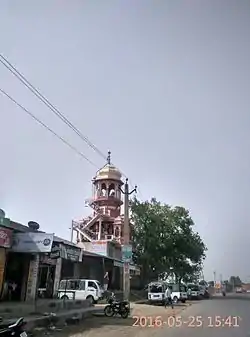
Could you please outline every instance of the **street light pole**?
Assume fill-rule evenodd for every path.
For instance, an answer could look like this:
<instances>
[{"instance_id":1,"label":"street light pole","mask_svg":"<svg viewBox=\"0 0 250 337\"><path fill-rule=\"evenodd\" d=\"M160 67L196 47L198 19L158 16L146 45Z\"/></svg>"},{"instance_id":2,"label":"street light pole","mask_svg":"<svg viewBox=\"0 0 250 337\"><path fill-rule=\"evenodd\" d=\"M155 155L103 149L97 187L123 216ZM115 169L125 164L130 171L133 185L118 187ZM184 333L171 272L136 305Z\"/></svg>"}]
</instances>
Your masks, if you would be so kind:
<instances>
[{"instance_id":1,"label":"street light pole","mask_svg":"<svg viewBox=\"0 0 250 337\"><path fill-rule=\"evenodd\" d=\"M129 250L130 248L130 231L129 210L129 196L137 190L137 186L131 191L129 191L128 179L126 177L126 181L124 187L124 192L120 187L120 191L124 194L124 216L123 237L123 247L124 251ZM125 259L123 266L123 296L124 300L128 300L129 299L130 289L130 268L129 270L130 263L129 259Z\"/></svg>"}]
</instances>

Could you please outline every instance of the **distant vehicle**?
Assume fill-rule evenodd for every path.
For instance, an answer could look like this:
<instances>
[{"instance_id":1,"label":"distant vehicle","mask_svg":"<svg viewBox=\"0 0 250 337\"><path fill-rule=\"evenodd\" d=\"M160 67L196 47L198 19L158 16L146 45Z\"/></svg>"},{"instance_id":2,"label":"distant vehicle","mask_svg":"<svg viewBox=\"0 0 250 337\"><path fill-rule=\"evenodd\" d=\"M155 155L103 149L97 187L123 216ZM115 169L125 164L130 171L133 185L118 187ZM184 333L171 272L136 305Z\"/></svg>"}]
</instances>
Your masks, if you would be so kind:
<instances>
[{"instance_id":1,"label":"distant vehicle","mask_svg":"<svg viewBox=\"0 0 250 337\"><path fill-rule=\"evenodd\" d=\"M201 297L205 297L205 295L207 287L202 285L199 285L199 294Z\"/></svg>"},{"instance_id":2,"label":"distant vehicle","mask_svg":"<svg viewBox=\"0 0 250 337\"><path fill-rule=\"evenodd\" d=\"M190 299L199 299L200 297L200 290L201 292L199 285L193 284L188 284L187 286L188 290L188 294Z\"/></svg>"},{"instance_id":3,"label":"distant vehicle","mask_svg":"<svg viewBox=\"0 0 250 337\"><path fill-rule=\"evenodd\" d=\"M241 287L238 287L235 289L236 293L242 293L243 291Z\"/></svg>"}]
</instances>

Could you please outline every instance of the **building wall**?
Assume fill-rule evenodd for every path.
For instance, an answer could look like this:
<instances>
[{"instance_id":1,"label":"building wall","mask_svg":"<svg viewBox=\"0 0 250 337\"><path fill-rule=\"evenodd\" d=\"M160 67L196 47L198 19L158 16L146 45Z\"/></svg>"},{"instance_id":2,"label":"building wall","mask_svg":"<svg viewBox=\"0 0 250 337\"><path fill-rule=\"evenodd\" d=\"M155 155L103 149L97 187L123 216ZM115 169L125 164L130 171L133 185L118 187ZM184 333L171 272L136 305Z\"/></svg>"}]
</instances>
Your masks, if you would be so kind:
<instances>
[{"instance_id":1,"label":"building wall","mask_svg":"<svg viewBox=\"0 0 250 337\"><path fill-rule=\"evenodd\" d=\"M108 242L107 245L107 256L115 259L120 260L122 259L122 255L121 246L116 244L117 243L112 242Z\"/></svg>"},{"instance_id":2,"label":"building wall","mask_svg":"<svg viewBox=\"0 0 250 337\"><path fill-rule=\"evenodd\" d=\"M79 262L78 267L78 273L79 277L84 278L96 279L102 283L103 283L104 273L103 257L101 257L83 256L82 261L83 262Z\"/></svg>"},{"instance_id":3,"label":"building wall","mask_svg":"<svg viewBox=\"0 0 250 337\"><path fill-rule=\"evenodd\" d=\"M74 266L76 262L73 262L69 260L63 259L62 260L61 275L61 279L72 278L74 277Z\"/></svg>"},{"instance_id":4,"label":"building wall","mask_svg":"<svg viewBox=\"0 0 250 337\"><path fill-rule=\"evenodd\" d=\"M2 293L4 282L5 267L6 263L6 249L2 247L0 247L0 296Z\"/></svg>"}]
</instances>

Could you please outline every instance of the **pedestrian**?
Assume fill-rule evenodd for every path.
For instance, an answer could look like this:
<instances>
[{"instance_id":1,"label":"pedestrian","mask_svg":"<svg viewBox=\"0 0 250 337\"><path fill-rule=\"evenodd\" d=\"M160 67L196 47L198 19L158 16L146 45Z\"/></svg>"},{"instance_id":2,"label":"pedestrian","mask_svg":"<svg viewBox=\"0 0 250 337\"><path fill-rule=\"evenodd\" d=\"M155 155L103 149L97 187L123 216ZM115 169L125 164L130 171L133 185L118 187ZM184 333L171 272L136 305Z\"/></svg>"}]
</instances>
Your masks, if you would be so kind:
<instances>
[{"instance_id":1,"label":"pedestrian","mask_svg":"<svg viewBox=\"0 0 250 337\"><path fill-rule=\"evenodd\" d=\"M17 287L17 283L13 282L14 281L9 281L8 284L8 300L11 301L14 299L16 299L12 297L15 297Z\"/></svg>"},{"instance_id":2,"label":"pedestrian","mask_svg":"<svg viewBox=\"0 0 250 337\"><path fill-rule=\"evenodd\" d=\"M167 305L171 305L172 309L174 308L173 305L171 294L172 294L172 293L171 289L168 285L165 292L165 307L166 309Z\"/></svg>"},{"instance_id":3,"label":"pedestrian","mask_svg":"<svg viewBox=\"0 0 250 337\"><path fill-rule=\"evenodd\" d=\"M104 276L104 290L106 293L108 289L109 279L109 275L107 271Z\"/></svg>"}]
</instances>

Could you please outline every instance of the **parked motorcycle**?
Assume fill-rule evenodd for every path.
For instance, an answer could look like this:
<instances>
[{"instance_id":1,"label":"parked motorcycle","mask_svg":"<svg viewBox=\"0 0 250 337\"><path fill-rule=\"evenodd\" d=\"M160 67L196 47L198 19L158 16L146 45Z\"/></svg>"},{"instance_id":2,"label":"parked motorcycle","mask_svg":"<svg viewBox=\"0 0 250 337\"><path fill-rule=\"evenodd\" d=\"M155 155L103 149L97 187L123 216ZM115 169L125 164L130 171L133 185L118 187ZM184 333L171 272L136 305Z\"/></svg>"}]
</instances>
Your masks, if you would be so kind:
<instances>
[{"instance_id":1,"label":"parked motorcycle","mask_svg":"<svg viewBox=\"0 0 250 337\"><path fill-rule=\"evenodd\" d=\"M25 330L24 331L24 327L26 323L24 322L24 318L19 318L16 322L7 324L2 324L2 320L0 317L0 337L11 337L15 336L18 337L27 337L27 334Z\"/></svg>"},{"instance_id":2,"label":"parked motorcycle","mask_svg":"<svg viewBox=\"0 0 250 337\"><path fill-rule=\"evenodd\" d=\"M108 300L108 305L105 307L104 312L105 316L110 317L112 317L118 314L123 318L127 318L130 312L130 305L129 301L117 301L113 292Z\"/></svg>"}]
</instances>

